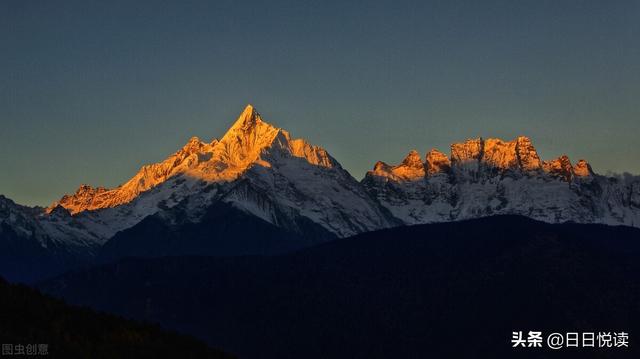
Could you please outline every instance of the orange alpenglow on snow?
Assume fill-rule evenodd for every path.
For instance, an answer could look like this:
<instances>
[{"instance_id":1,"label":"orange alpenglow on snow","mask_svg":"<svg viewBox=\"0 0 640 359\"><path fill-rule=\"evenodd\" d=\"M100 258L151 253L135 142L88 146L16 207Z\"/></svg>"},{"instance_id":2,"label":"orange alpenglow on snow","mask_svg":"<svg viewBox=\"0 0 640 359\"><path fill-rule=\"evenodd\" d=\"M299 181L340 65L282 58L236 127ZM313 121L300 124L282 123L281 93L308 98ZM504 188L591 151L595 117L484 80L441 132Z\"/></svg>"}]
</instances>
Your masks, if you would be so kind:
<instances>
[{"instance_id":1,"label":"orange alpenglow on snow","mask_svg":"<svg viewBox=\"0 0 640 359\"><path fill-rule=\"evenodd\" d=\"M99 188L83 185L73 195L66 195L46 209L50 213L57 205L66 208L72 215L88 210L94 210L113 207L131 202L141 193L149 190L177 175L184 175L210 182L231 181L237 178L253 165L270 166L269 162L263 159L264 150L268 148L281 155L299 157L314 165L333 168L335 162L324 149L311 145L303 139L292 139L288 132L264 122L259 114L251 105L247 105L236 121L221 139L206 144L195 137L191 138L184 147L160 163L143 166L133 177L121 186L111 189Z\"/></svg>"},{"instance_id":2,"label":"orange alpenglow on snow","mask_svg":"<svg viewBox=\"0 0 640 359\"><path fill-rule=\"evenodd\" d=\"M428 152L426 156L425 163L427 170L428 175L434 175L440 173L445 173L449 171L451 167L451 162L449 158L445 154L441 152L436 149L433 149Z\"/></svg>"},{"instance_id":3,"label":"orange alpenglow on snow","mask_svg":"<svg viewBox=\"0 0 640 359\"><path fill-rule=\"evenodd\" d=\"M378 175L388 176L398 180L409 181L425 177L425 167L421 160L420 154L413 149L405 158L401 164L397 166L390 166L383 162L378 162L374 167L374 173Z\"/></svg>"},{"instance_id":4,"label":"orange alpenglow on snow","mask_svg":"<svg viewBox=\"0 0 640 359\"><path fill-rule=\"evenodd\" d=\"M150 190L175 176L182 175L208 182L224 182L233 181L254 166L271 167L273 156L297 157L315 166L330 168L338 165L323 148L311 145L303 139L293 139L288 132L264 122L261 116L251 105L247 105L236 121L221 139L206 143L193 136L181 149L161 162L144 166L127 182L113 189L83 185L72 195L66 195L46 209L49 214L59 205L74 214L85 211L114 207L131 202L142 193ZM486 139L478 138L452 144L450 157L435 149L428 152L423 163L419 153L413 149L399 165L393 166L379 161L368 174L403 182L417 181L441 174L448 174L455 166L477 165L481 164L500 170L518 169L524 172L543 172L570 182L577 177L589 177L594 173L586 161L580 160L574 167L566 156L547 162L541 161L529 138L521 136L511 141L492 138Z\"/></svg>"},{"instance_id":5,"label":"orange alpenglow on snow","mask_svg":"<svg viewBox=\"0 0 640 359\"><path fill-rule=\"evenodd\" d=\"M395 166L380 162L376 163L373 170L367 173L375 176L384 177L398 181L414 181L440 174L447 173L455 166L476 165L482 164L488 167L503 171L516 169L525 172L543 172L570 181L576 177L587 177L593 175L591 167L586 161L580 160L574 167L566 155L548 162L543 162L528 137L520 136L510 142L495 138L485 139L481 138L469 139L464 142L452 144L450 158L435 148L428 152L424 164L419 161L419 155L417 151L413 151L405 158L401 164Z\"/></svg>"}]
</instances>

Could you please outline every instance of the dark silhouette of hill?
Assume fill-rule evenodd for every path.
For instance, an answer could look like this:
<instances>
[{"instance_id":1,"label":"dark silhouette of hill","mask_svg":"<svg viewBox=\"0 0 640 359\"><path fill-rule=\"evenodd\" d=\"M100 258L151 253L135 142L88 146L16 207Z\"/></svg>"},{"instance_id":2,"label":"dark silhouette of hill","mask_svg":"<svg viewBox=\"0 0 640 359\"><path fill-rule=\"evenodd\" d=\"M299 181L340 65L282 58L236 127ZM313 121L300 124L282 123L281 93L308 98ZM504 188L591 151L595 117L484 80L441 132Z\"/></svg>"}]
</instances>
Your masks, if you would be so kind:
<instances>
[{"instance_id":1,"label":"dark silhouette of hill","mask_svg":"<svg viewBox=\"0 0 640 359\"><path fill-rule=\"evenodd\" d=\"M169 210L178 224L168 224L166 218L158 214L147 217L136 225L118 233L99 250L98 262L104 262L129 256L155 257L162 256L193 255L268 255L289 252L336 238L322 227L303 217L297 218L295 223L290 223L289 226L298 228L300 232L296 233L274 225L225 203L217 203L208 207L202 218L196 223L182 219L189 214L180 207Z\"/></svg>"},{"instance_id":2,"label":"dark silhouette of hill","mask_svg":"<svg viewBox=\"0 0 640 359\"><path fill-rule=\"evenodd\" d=\"M24 357L26 352L25 347L31 344L45 344L47 356L38 355L34 357L61 358L219 358L233 358L221 351L212 349L202 342L191 337L166 331L158 326L121 318L113 315L96 312L90 309L70 306L59 300L51 298L23 285L10 284L0 277L0 343L15 346L22 345L23 355L14 352L15 356Z\"/></svg>"},{"instance_id":3,"label":"dark silhouette of hill","mask_svg":"<svg viewBox=\"0 0 640 359\"><path fill-rule=\"evenodd\" d=\"M368 233L279 256L131 258L85 271L71 273L41 284L42 290L70 301L134 318L158 321L168 327L198 336L214 346L225 348L245 358L457 358L639 357L640 347L634 341L640 330L640 230L636 228L578 224L548 224L516 216L497 216L474 220L404 227ZM556 352L538 348L511 349L512 331L554 332L630 332L630 348L563 349Z\"/></svg>"}]
</instances>

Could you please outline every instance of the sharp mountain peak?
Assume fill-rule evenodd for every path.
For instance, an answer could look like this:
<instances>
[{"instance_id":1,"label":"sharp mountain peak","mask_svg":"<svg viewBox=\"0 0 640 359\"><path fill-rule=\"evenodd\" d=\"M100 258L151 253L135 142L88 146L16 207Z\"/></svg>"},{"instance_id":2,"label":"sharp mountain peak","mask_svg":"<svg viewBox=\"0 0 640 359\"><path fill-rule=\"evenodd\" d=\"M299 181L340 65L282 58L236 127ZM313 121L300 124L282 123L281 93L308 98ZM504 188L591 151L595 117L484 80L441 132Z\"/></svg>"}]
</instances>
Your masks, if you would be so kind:
<instances>
[{"instance_id":1,"label":"sharp mountain peak","mask_svg":"<svg viewBox=\"0 0 640 359\"><path fill-rule=\"evenodd\" d=\"M255 109L253 105L247 104L244 109L233 124L228 130L223 138L230 136L237 135L237 133L244 133L251 132L255 131L261 127L266 127L272 129L277 129L276 127L264 121L261 116L259 112Z\"/></svg>"},{"instance_id":2,"label":"sharp mountain peak","mask_svg":"<svg viewBox=\"0 0 640 359\"><path fill-rule=\"evenodd\" d=\"M64 207L74 214L85 211L113 207L130 202L141 193L151 189L177 175L186 174L209 182L230 181L235 179L255 164L270 166L263 158L270 151L282 155L303 158L311 164L326 167L331 167L337 164L323 148L311 145L302 139L292 139L289 133L264 121L259 112L249 103L220 140L215 139L209 143L203 142L196 136L190 138L182 148L161 162L143 166L130 180L113 189L95 188L83 184L73 195L65 195L45 210L49 213L58 205Z\"/></svg>"}]
</instances>

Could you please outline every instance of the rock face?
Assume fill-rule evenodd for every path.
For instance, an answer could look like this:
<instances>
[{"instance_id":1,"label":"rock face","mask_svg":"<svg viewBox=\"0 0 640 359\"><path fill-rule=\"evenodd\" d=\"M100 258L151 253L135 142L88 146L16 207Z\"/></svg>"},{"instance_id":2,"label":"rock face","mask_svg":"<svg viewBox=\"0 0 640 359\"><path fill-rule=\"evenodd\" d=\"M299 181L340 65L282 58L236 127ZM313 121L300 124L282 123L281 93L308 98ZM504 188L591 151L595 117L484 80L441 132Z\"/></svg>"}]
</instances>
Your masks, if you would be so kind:
<instances>
[{"instance_id":1,"label":"rock face","mask_svg":"<svg viewBox=\"0 0 640 359\"><path fill-rule=\"evenodd\" d=\"M562 156L556 159L552 160L548 162L543 162L543 167L545 172L551 175L564 180L568 182L572 180L574 171L570 160L566 155L562 155Z\"/></svg>"},{"instance_id":2,"label":"rock face","mask_svg":"<svg viewBox=\"0 0 640 359\"><path fill-rule=\"evenodd\" d=\"M589 163L584 160L580 159L573 168L573 172L574 176L581 177L589 177L593 175L594 173Z\"/></svg>"},{"instance_id":3,"label":"rock face","mask_svg":"<svg viewBox=\"0 0 640 359\"><path fill-rule=\"evenodd\" d=\"M423 165L426 170L424 177L417 172L409 178L398 175L398 171L405 168L405 161L398 166L377 163L373 171L368 172L362 182L370 194L405 224L415 224L456 220L501 214L518 214L549 222L574 221L588 223L622 224L640 227L640 208L635 201L640 181L636 178L608 178L595 174L588 163L582 159L573 166L567 155L547 162L542 162L529 138L522 136L510 141L492 138L486 139L478 138L452 144L450 158L436 150L430 150ZM417 169L420 164L413 162L412 166ZM412 158L417 158L418 154L412 152Z\"/></svg>"},{"instance_id":4,"label":"rock face","mask_svg":"<svg viewBox=\"0 0 640 359\"><path fill-rule=\"evenodd\" d=\"M436 149L433 149L428 152L426 156L425 163L427 170L427 174L430 176L440 173L448 173L451 169L451 162L445 154L441 152Z\"/></svg>"},{"instance_id":5,"label":"rock face","mask_svg":"<svg viewBox=\"0 0 640 359\"><path fill-rule=\"evenodd\" d=\"M539 169L542 167L542 163L538 155L536 150L532 144L529 138L523 136L519 136L516 140L516 154L520 168L526 171L534 171Z\"/></svg>"},{"instance_id":6,"label":"rock face","mask_svg":"<svg viewBox=\"0 0 640 359\"><path fill-rule=\"evenodd\" d=\"M390 177L402 181L410 181L424 178L425 174L425 163L424 165L418 152L413 149L398 166L390 166L383 162L377 162L374 168L374 172L381 176Z\"/></svg>"},{"instance_id":7,"label":"rock face","mask_svg":"<svg viewBox=\"0 0 640 359\"><path fill-rule=\"evenodd\" d=\"M456 164L460 164L470 162L476 162L481 160L484 151L484 141L480 138L475 139L469 139L462 143L455 143L451 145L451 162Z\"/></svg>"},{"instance_id":8,"label":"rock face","mask_svg":"<svg viewBox=\"0 0 640 359\"><path fill-rule=\"evenodd\" d=\"M481 139L469 139L462 143L455 143L451 145L451 162L460 165L476 165L480 163L492 168L500 170L515 169L519 169L525 171L535 171L541 168L542 164L538 155L529 138L521 136L512 141L505 141L495 138Z\"/></svg>"}]
</instances>

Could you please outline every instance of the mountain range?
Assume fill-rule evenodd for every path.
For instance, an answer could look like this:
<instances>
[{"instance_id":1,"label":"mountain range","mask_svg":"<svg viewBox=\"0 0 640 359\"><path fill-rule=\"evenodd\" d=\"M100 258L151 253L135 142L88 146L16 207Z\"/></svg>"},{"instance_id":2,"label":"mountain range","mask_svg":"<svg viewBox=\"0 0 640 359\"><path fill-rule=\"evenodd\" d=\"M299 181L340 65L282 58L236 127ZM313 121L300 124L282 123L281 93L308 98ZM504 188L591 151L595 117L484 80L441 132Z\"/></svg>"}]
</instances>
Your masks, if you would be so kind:
<instances>
[{"instance_id":1,"label":"mountain range","mask_svg":"<svg viewBox=\"0 0 640 359\"><path fill-rule=\"evenodd\" d=\"M632 176L603 176L595 173L585 160L573 164L566 155L550 161L541 160L530 139L521 136L511 141L478 138L451 145L449 156L433 148L423 159L417 151L411 151L399 165L377 162L360 182L346 171L327 151L266 122L252 106L248 105L223 137L206 143L194 136L179 150L160 163L144 166L126 183L111 189L83 185L46 208L22 206L0 195L0 273L9 279L28 282L55 275L69 269L128 256L275 254L361 233L399 226L454 221L503 214L516 214L551 223L570 222L640 226L640 180Z\"/></svg>"}]
</instances>

